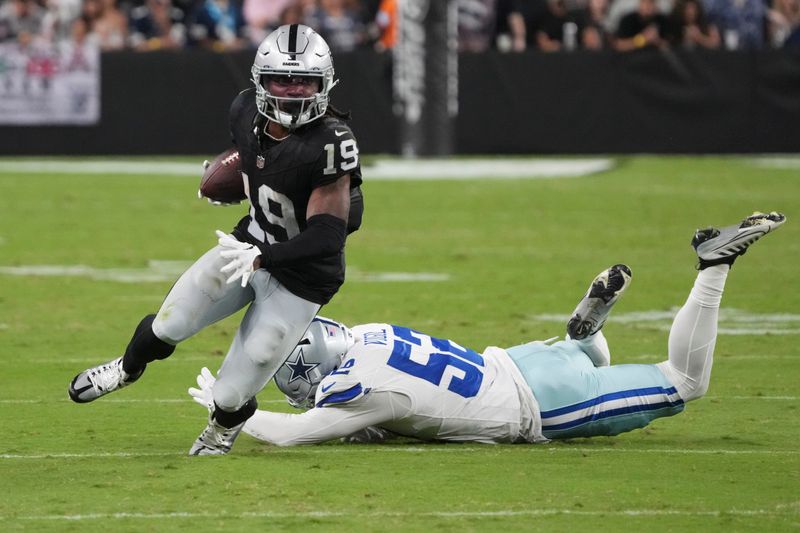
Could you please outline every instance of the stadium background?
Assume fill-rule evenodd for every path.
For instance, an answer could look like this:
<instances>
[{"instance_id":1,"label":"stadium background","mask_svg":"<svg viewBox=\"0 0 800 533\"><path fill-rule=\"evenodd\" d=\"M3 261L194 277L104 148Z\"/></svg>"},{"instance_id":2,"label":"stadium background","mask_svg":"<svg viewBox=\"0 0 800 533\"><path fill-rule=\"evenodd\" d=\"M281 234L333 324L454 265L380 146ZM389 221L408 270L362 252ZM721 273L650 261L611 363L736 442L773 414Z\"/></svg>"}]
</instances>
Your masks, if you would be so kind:
<instances>
[{"instance_id":1,"label":"stadium background","mask_svg":"<svg viewBox=\"0 0 800 533\"><path fill-rule=\"evenodd\" d=\"M689 239L697 225L732 223L756 208L784 210L790 221L739 261L729 279L710 393L678 416L618 437L525 446L465 446L410 442L370 446L339 444L281 450L242 436L231 456L199 462L185 455L205 416L184 393L201 366L217 368L239 320L233 316L190 339L136 385L100 402L78 407L66 399L66 385L76 371L116 354L141 316L154 310L186 264L213 243L213 229L230 227L245 207L217 208L195 198L200 161L227 146L227 103L247 82L252 51L109 52L102 55L102 118L96 126L0 126L0 203L0 421L6 437L0 445L0 529L62 531L109 528L119 531L303 530L514 531L795 531L800 517L800 458L797 428L800 318L796 276L800 257L800 159L797 155L800 78L796 51L763 50L640 50L626 54L580 51L458 54L458 116L452 116L445 77L433 76L426 123L407 124L395 107L390 56L369 50L336 53L336 66L343 83L333 91L334 104L354 111L354 128L362 146L367 207L364 228L348 240L348 282L324 313L348 324L390 320L480 349L563 334L564 320L597 271L621 260L633 266L634 283L605 328L617 363L654 363L663 359L670 319L695 277ZM447 154L464 179L453 179L421 157L388 179L377 179L385 154ZM562 163L560 155L574 153L576 162L603 160L602 171L569 177L534 172L545 163ZM264 408L290 410L270 386L258 398ZM442 57L427 67L451 72Z\"/></svg>"},{"instance_id":2,"label":"stadium background","mask_svg":"<svg viewBox=\"0 0 800 533\"><path fill-rule=\"evenodd\" d=\"M580 48L544 53L532 43L523 51L504 54L492 45L504 35L498 23L486 26L482 53L464 51L463 11L473 4L497 8L514 2L406 0L396 14L396 45L378 52L382 42L377 36L345 47L339 35L362 26L346 26L331 37L340 85L332 92L334 104L351 111L363 154L439 155L458 154L753 153L796 152L800 135L800 55L794 47L776 48L769 43L773 6L765 17L762 44L736 48L644 47L628 53ZM177 53L175 49L143 52L123 46L101 56L100 118L96 124L79 126L45 124L24 127L4 121L0 128L0 155L62 154L205 154L221 152L228 144L226 103L248 86L254 44L224 47L221 38L210 43L196 42ZM327 4L358 5L373 18L378 2L321 2L323 13ZM38 73L34 64L27 67L32 84L46 84L48 68ZM540 31L535 17L528 17L528 40ZM613 5L626 4L635 11L636 2L617 0ZM797 22L800 26L800 6L796 6ZM39 52L30 44L33 59ZM576 21L581 9L573 7Z\"/></svg>"}]
</instances>

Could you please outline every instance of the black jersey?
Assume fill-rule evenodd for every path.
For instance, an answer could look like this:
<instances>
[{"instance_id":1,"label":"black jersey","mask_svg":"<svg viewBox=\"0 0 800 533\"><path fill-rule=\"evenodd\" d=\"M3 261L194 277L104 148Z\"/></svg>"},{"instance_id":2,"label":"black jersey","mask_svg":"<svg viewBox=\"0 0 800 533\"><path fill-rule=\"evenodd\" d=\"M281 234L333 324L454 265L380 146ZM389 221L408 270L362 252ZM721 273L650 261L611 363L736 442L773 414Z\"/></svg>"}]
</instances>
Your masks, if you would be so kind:
<instances>
[{"instance_id":1,"label":"black jersey","mask_svg":"<svg viewBox=\"0 0 800 533\"><path fill-rule=\"evenodd\" d=\"M248 89L239 94L231 105L230 120L232 137L239 151L251 206L249 214L241 220L234 231L236 238L255 244L285 242L306 229L306 214L308 202L313 189L333 183L345 174L350 174L351 210L348 232L354 231L360 222L363 205L360 192L361 174L357 144L351 130L343 120L327 115L297 129L279 143L262 132L266 122L261 119L256 107L255 89ZM345 264L343 248L335 255L286 267L268 267L271 274L294 294L315 303L324 304L330 300L344 281Z\"/></svg>"}]
</instances>

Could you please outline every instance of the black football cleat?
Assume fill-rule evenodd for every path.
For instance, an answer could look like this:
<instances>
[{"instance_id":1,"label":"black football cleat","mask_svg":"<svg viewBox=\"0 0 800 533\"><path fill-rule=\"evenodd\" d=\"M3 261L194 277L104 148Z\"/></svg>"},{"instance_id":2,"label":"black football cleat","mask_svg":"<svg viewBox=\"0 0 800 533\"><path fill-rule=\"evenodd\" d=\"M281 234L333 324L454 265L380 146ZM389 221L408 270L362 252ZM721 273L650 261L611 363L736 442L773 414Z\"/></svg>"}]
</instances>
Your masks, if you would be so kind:
<instances>
[{"instance_id":1,"label":"black football cleat","mask_svg":"<svg viewBox=\"0 0 800 533\"><path fill-rule=\"evenodd\" d=\"M713 227L697 230L691 242L692 247L696 250L699 261L699 270L718 264L725 264L732 265L736 258L744 254L751 245L763 236L781 226L787 220L784 214L773 212L767 214L757 212L744 219L741 223L718 229Z\"/></svg>"},{"instance_id":2,"label":"black football cleat","mask_svg":"<svg viewBox=\"0 0 800 533\"><path fill-rule=\"evenodd\" d=\"M600 273L592 282L589 289L575 309L567 325L567 332L570 338L577 340L581 340L598 332L604 324L612 307L628 287L632 279L631 269L625 264L617 264Z\"/></svg>"}]
</instances>

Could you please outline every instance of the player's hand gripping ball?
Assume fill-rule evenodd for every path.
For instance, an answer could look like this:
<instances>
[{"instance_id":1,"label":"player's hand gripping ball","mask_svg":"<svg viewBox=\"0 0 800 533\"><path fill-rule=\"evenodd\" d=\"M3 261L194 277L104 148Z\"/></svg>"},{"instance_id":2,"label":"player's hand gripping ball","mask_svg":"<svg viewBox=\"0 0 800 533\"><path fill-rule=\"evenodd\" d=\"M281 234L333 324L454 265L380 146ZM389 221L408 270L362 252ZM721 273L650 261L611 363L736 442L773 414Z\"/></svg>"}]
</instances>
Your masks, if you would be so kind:
<instances>
[{"instance_id":1,"label":"player's hand gripping ball","mask_svg":"<svg viewBox=\"0 0 800 533\"><path fill-rule=\"evenodd\" d=\"M212 162L207 161L203 163L204 172L198 192L198 198L207 198L209 202L215 205L226 205L237 204L246 198L244 179L241 170L241 161L237 148L230 148L216 157Z\"/></svg>"}]
</instances>

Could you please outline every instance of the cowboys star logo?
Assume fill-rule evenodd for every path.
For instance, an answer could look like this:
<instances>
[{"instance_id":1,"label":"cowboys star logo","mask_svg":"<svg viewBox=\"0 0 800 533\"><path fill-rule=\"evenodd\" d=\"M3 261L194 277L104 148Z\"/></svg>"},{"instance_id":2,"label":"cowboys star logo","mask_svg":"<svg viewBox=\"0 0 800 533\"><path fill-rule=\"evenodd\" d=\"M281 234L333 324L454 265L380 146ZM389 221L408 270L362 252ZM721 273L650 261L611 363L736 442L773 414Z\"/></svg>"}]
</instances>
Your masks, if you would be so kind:
<instances>
[{"instance_id":1,"label":"cowboys star logo","mask_svg":"<svg viewBox=\"0 0 800 533\"><path fill-rule=\"evenodd\" d=\"M318 363L305 363L303 349L301 348L295 361L287 361L286 366L291 370L291 375L289 379L289 384L297 379L300 379L310 385L311 381L309 373L320 364Z\"/></svg>"}]
</instances>

